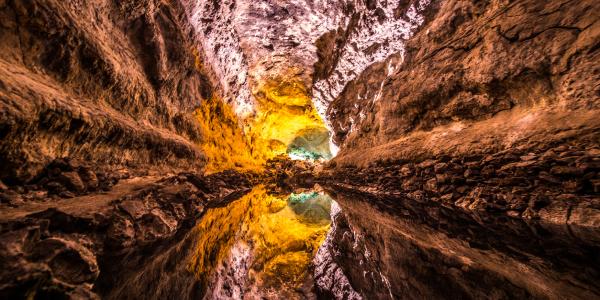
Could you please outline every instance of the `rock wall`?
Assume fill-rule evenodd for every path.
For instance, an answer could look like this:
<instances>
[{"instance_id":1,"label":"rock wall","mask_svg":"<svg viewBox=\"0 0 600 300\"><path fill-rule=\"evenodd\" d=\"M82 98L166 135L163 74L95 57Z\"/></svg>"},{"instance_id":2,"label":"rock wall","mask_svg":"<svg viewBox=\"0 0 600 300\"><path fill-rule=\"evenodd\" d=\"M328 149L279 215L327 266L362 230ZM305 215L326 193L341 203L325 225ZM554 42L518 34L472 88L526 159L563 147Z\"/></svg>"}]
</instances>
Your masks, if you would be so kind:
<instances>
[{"instance_id":1,"label":"rock wall","mask_svg":"<svg viewBox=\"0 0 600 300\"><path fill-rule=\"evenodd\" d=\"M2 167L0 179L11 182L27 181L53 158L67 156L93 162L134 166L145 168L162 165L172 168L183 167L202 167L203 156L197 145L201 140L201 133L193 118L193 111L201 101L216 91L207 72L199 72L195 65L202 57L183 7L177 1L112 1L108 0L86 1L11 1L0 1L0 36L3 42L0 48L0 153Z\"/></svg>"},{"instance_id":2,"label":"rock wall","mask_svg":"<svg viewBox=\"0 0 600 300\"><path fill-rule=\"evenodd\" d=\"M404 51L370 66L359 76L348 84L327 110L334 130L334 138L341 146L341 152L332 165L334 179L366 191L403 195L413 200L426 199L471 210L500 210L511 216L544 219L561 224L576 223L597 228L599 212L594 204L599 193L600 131L600 96L598 72L600 21L595 13L600 7L596 1L569 2L565 1L443 1L431 3L430 11L426 9L424 25L406 43ZM586 217L577 216L581 207Z\"/></svg>"},{"instance_id":3,"label":"rock wall","mask_svg":"<svg viewBox=\"0 0 600 300\"><path fill-rule=\"evenodd\" d=\"M327 111L332 102L339 97L348 83L354 80L366 69L376 63L380 63L388 59L392 54L396 54L397 59L389 60L386 72L390 73L401 64L404 53L405 43L426 20L426 16L436 10L436 4L429 0L419 0L403 1L399 0L385 1L373 1L356 0L348 1L343 11L343 22L339 22L337 27L320 36L316 42L318 61L314 64L313 89L314 101L327 120L329 115Z\"/></svg>"},{"instance_id":4,"label":"rock wall","mask_svg":"<svg viewBox=\"0 0 600 300\"><path fill-rule=\"evenodd\" d=\"M183 1L194 27L197 39L203 42L208 63L212 65L225 91L225 97L239 115L245 117L256 112L254 94L260 92L262 83L278 76L291 77L303 83L309 88L312 84L312 66L317 59L314 41L322 34L337 27L345 18L343 1L308 1L304 0L284 1L263 1L257 2L236 0L220 1L187 1Z\"/></svg>"},{"instance_id":5,"label":"rock wall","mask_svg":"<svg viewBox=\"0 0 600 300\"><path fill-rule=\"evenodd\" d=\"M432 3L425 11L424 23L416 35L408 40L401 52L392 55L384 61L372 64L354 80L344 86L342 92L329 107L328 115L335 133L335 141L349 153L354 150L383 144L400 139L413 139L416 134L445 126L449 133L462 132L453 137L470 143L469 129L478 127L481 131L488 130L492 122L503 123L520 114L521 126L507 136L500 132L484 148L506 148L522 144L527 132L549 126L542 120L547 116L578 114L598 110L599 98L597 67L595 63L598 59L598 16L593 12L599 9L596 1L583 1L576 3L565 1L522 1L441 1ZM411 148L415 156L432 151L418 146ZM582 120L581 126L594 129L598 124ZM524 123L539 123L532 126Z\"/></svg>"}]
</instances>

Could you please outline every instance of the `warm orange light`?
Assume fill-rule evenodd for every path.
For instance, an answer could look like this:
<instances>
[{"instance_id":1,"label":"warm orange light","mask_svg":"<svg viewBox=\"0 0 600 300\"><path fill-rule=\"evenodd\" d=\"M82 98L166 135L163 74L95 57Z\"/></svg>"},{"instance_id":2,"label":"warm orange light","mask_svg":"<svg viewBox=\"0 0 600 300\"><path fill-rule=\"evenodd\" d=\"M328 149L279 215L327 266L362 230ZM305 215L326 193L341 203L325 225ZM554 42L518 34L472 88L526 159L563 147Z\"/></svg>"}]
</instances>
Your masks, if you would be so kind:
<instances>
[{"instance_id":1,"label":"warm orange light","mask_svg":"<svg viewBox=\"0 0 600 300\"><path fill-rule=\"evenodd\" d=\"M287 153L288 147L294 140L300 134L308 129L318 129L325 130L324 124L313 105L306 88L300 81L282 80L271 80L261 85L255 94L257 105L256 109L257 113L244 120L239 120L232 108L217 97L204 100L196 112L196 116L202 128L203 140L202 147L207 158L206 171L210 173L230 169L235 169L241 171L259 171L266 160Z\"/></svg>"},{"instance_id":2,"label":"warm orange light","mask_svg":"<svg viewBox=\"0 0 600 300\"><path fill-rule=\"evenodd\" d=\"M265 161L264 156L260 153L252 153L250 144L240 128L237 117L233 112L229 105L227 105L219 98L214 97L203 101L202 105L195 112L196 117L202 129L203 137L203 141L201 146L207 158L207 163L205 171L209 173L230 169L242 171L260 171Z\"/></svg>"},{"instance_id":3,"label":"warm orange light","mask_svg":"<svg viewBox=\"0 0 600 300\"><path fill-rule=\"evenodd\" d=\"M259 152L263 153L268 159L282 154L286 154L287 148L298 135L304 130L308 128L325 128L324 123L313 106L307 90L303 83L299 81L282 79L278 78L269 81L263 84L255 93L255 98L258 104L257 108L258 114L252 119L247 122L247 132L253 136L255 140L252 146Z\"/></svg>"},{"instance_id":4,"label":"warm orange light","mask_svg":"<svg viewBox=\"0 0 600 300\"><path fill-rule=\"evenodd\" d=\"M239 200L229 204L227 207L208 210L194 230L198 237L194 255L188 268L206 283L216 270L231 265L223 263L236 254L232 250L236 244L241 243L250 249L249 266L248 274L250 282L263 290L284 288L292 291L302 285L308 274L309 265L325 237L330 225L329 213L331 199L326 196L315 193L309 197L312 202L308 213L305 208L299 209L288 202L288 197L268 195L263 186L259 186Z\"/></svg>"}]
</instances>

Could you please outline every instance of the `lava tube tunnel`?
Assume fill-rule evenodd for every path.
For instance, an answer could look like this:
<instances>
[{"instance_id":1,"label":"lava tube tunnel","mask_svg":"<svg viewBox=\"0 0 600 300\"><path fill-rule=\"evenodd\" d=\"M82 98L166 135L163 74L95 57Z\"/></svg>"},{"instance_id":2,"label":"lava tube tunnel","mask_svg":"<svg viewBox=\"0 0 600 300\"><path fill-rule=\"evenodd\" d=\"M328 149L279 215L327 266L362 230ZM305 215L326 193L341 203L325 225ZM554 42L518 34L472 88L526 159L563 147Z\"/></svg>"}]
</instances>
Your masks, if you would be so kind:
<instances>
[{"instance_id":1,"label":"lava tube tunnel","mask_svg":"<svg viewBox=\"0 0 600 300\"><path fill-rule=\"evenodd\" d=\"M67 1L59 0L0 0L0 299L311 299L600 299L600 0L530 0L119 0Z\"/></svg>"}]
</instances>

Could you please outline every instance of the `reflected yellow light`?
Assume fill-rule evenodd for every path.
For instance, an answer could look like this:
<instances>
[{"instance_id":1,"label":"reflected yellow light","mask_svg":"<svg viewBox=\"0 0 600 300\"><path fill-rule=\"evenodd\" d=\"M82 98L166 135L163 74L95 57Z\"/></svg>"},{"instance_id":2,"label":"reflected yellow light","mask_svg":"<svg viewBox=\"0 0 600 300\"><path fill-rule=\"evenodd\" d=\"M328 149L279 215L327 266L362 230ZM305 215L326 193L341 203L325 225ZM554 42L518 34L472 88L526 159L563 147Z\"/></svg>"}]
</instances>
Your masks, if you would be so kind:
<instances>
[{"instance_id":1,"label":"reflected yellow light","mask_svg":"<svg viewBox=\"0 0 600 300\"><path fill-rule=\"evenodd\" d=\"M225 207L208 210L193 232L199 236L195 249L195 254L189 264L189 269L193 272L205 283L209 283L211 277L218 267L235 265L226 263L234 254L231 250L236 243L243 243L251 248L248 270L233 270L237 271L247 271L248 276L247 289L255 288L260 291L279 289L291 291L301 287L308 275L308 268L318 248L324 240L330 225L328 214L330 200L318 202L318 208L327 211L327 218L322 218L317 221L296 213L288 203L287 198L268 195L264 187L260 185L241 199L230 204Z\"/></svg>"}]
</instances>

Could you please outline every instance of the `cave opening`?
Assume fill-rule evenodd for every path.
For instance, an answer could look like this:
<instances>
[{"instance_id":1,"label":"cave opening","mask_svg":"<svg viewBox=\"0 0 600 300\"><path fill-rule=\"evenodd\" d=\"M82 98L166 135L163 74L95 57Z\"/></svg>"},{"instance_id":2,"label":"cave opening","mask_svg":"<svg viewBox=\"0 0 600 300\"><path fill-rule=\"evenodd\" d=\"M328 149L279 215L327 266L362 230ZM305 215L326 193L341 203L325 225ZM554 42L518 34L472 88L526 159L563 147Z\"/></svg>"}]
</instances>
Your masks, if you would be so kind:
<instances>
[{"instance_id":1,"label":"cave opening","mask_svg":"<svg viewBox=\"0 0 600 300\"><path fill-rule=\"evenodd\" d=\"M288 146L287 149L287 153L290 158L295 160L326 161L330 160L333 156L330 146L330 132L324 127L314 127L303 129L296 134L296 136Z\"/></svg>"}]
</instances>

